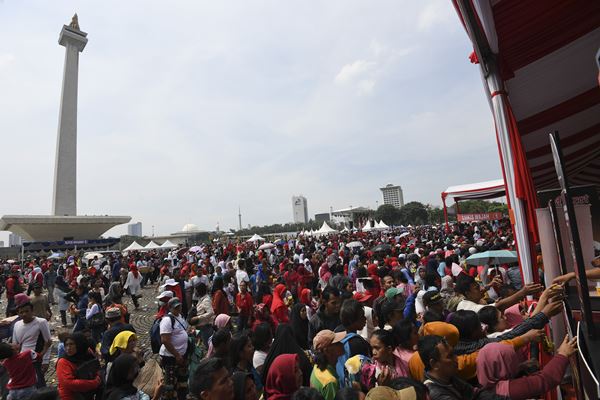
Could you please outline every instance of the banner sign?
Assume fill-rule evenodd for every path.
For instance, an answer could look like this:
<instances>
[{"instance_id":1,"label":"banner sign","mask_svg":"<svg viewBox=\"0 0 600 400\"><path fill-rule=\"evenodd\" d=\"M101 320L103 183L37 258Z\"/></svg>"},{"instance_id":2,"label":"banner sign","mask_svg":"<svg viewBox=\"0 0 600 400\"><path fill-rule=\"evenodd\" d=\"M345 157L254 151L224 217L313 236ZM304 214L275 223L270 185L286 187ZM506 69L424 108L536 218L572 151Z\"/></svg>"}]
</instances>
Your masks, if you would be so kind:
<instances>
[{"instance_id":1,"label":"banner sign","mask_svg":"<svg viewBox=\"0 0 600 400\"><path fill-rule=\"evenodd\" d=\"M500 212L491 212L489 213L483 213L461 214L457 214L457 218L458 222L471 222L475 221L494 220L498 220L503 218L503 214Z\"/></svg>"}]
</instances>

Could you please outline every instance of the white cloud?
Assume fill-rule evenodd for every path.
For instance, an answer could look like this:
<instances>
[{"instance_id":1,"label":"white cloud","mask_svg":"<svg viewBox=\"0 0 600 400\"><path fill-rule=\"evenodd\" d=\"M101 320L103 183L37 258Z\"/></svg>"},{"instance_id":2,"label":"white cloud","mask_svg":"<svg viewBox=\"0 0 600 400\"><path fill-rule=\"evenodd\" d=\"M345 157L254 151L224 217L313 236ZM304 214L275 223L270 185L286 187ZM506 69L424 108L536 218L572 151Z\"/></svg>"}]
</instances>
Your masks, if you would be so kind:
<instances>
[{"instance_id":1,"label":"white cloud","mask_svg":"<svg viewBox=\"0 0 600 400\"><path fill-rule=\"evenodd\" d=\"M9 53L4 53L6 54L0 54L0 68L3 68L13 63L15 60L16 59L14 55Z\"/></svg>"},{"instance_id":2,"label":"white cloud","mask_svg":"<svg viewBox=\"0 0 600 400\"><path fill-rule=\"evenodd\" d=\"M477 71L464 58L473 49L456 16L442 9L441 15L419 1L402 0L402 13L398 13L398 0L367 3L361 0L335 0L316 5L296 0L285 2L181 2L169 5L157 0L104 1L103 3L71 1L40 3L40 8L23 7L20 1L0 3L0 36L14 39L0 42L0 133L4 147L0 176L5 187L12 189L0 204L0 215L50 212L55 143L64 49L55 42L63 24L67 23L75 10L90 40L80 58L79 110L78 111L78 211L90 214L107 213L131 215L134 221L142 221L146 233L153 224L158 235L176 231L186 223L194 223L205 229L213 228L218 220L222 229L237 226L237 208L241 204L244 225L291 221L291 195L303 192L308 197L309 214L350 205L375 206L383 183L402 184L406 199L439 204L439 191L450 185L498 177L497 147L488 107ZM443 28L436 22L446 12ZM423 158L424 145L432 154ZM426 35L416 28L428 28Z\"/></svg>"},{"instance_id":3,"label":"white cloud","mask_svg":"<svg viewBox=\"0 0 600 400\"><path fill-rule=\"evenodd\" d=\"M364 60L357 60L349 64L344 65L341 69L339 73L335 77L335 82L339 84L345 84L354 82L358 80L362 76L372 70L376 63L370 61Z\"/></svg>"},{"instance_id":4,"label":"white cloud","mask_svg":"<svg viewBox=\"0 0 600 400\"><path fill-rule=\"evenodd\" d=\"M448 5L451 3L437 0L433 0L422 9L417 20L417 27L420 32L428 31L441 26L451 21L453 17L451 14L452 8ZM457 21L452 21L454 23Z\"/></svg>"}]
</instances>

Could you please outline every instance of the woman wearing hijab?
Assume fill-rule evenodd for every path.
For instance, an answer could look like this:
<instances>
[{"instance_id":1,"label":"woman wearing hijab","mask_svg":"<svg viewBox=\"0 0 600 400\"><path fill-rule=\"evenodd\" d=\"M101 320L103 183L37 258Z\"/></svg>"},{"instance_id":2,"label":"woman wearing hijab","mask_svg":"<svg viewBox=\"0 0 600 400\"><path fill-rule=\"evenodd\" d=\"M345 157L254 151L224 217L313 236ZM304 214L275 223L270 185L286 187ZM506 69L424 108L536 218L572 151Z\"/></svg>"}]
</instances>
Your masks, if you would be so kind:
<instances>
[{"instance_id":1,"label":"woman wearing hijab","mask_svg":"<svg viewBox=\"0 0 600 400\"><path fill-rule=\"evenodd\" d=\"M226 314L220 314L215 318L213 331L216 332L221 329L226 328L231 329L231 317ZM212 338L214 335L209 338L209 345L207 354L205 358L210 358L214 353L214 348L212 344Z\"/></svg>"},{"instance_id":2,"label":"woman wearing hijab","mask_svg":"<svg viewBox=\"0 0 600 400\"><path fill-rule=\"evenodd\" d=\"M546 364L542 370L527 376L516 378L519 371L520 357L510 345L499 343L489 343L481 349L477 357L477 378L483 389L495 390L496 395L515 400L522 400L540 397L560 384L569 363L568 358L577 351L577 338L570 340L566 336L555 356Z\"/></svg>"},{"instance_id":3,"label":"woman wearing hijab","mask_svg":"<svg viewBox=\"0 0 600 400\"><path fill-rule=\"evenodd\" d=\"M275 338L263 365L262 382L266 383L268 373L271 368L274 361L279 355L286 354L296 354L298 357L298 362L304 378L303 385L309 387L310 375L312 371L312 365L302 348L296 342L293 331L289 324L280 324L277 328Z\"/></svg>"},{"instance_id":4,"label":"woman wearing hijab","mask_svg":"<svg viewBox=\"0 0 600 400\"><path fill-rule=\"evenodd\" d=\"M289 321L288 307L285 305L284 298L285 294L287 290L285 284L278 284L275 288L273 292L273 298L272 303L270 307L271 313L275 319L279 324L284 323L288 323Z\"/></svg>"},{"instance_id":5,"label":"woman wearing hijab","mask_svg":"<svg viewBox=\"0 0 600 400\"><path fill-rule=\"evenodd\" d=\"M301 303L296 303L292 308L290 315L290 324L294 333L295 338L297 343L303 350L309 350L308 339L308 324L307 307Z\"/></svg>"},{"instance_id":6,"label":"woman wearing hijab","mask_svg":"<svg viewBox=\"0 0 600 400\"><path fill-rule=\"evenodd\" d=\"M140 370L136 357L130 354L123 354L116 358L108 375L106 384L107 390L103 398L105 400L149 400L152 398L136 388L133 383L138 375ZM155 399L157 396L153 396Z\"/></svg>"},{"instance_id":7,"label":"woman wearing hijab","mask_svg":"<svg viewBox=\"0 0 600 400\"><path fill-rule=\"evenodd\" d=\"M132 263L130 266L130 270L127 276L126 282L123 286L125 290L129 290L129 291L136 310L139 306L138 300L141 296L137 294L141 291L141 283L143 278L141 274L139 273L136 265Z\"/></svg>"},{"instance_id":8,"label":"woman wearing hijab","mask_svg":"<svg viewBox=\"0 0 600 400\"><path fill-rule=\"evenodd\" d=\"M89 399L93 398L93 391L101 385L101 379L98 373L99 365L95 357L90 348L90 344L86 338L82 333L74 333L65 340L65 351L66 355L57 361L56 372L58 383L59 396L62 400Z\"/></svg>"},{"instance_id":9,"label":"woman wearing hijab","mask_svg":"<svg viewBox=\"0 0 600 400\"><path fill-rule=\"evenodd\" d=\"M275 358L268 371L266 379L265 390L265 400L287 400L291 399L292 394L298 390L302 386L303 378L303 374L300 368L297 354L282 354Z\"/></svg>"},{"instance_id":10,"label":"woman wearing hijab","mask_svg":"<svg viewBox=\"0 0 600 400\"><path fill-rule=\"evenodd\" d=\"M257 390L253 379L252 374L241 372L235 372L232 377L234 390L234 400L257 400L259 399Z\"/></svg>"}]
</instances>

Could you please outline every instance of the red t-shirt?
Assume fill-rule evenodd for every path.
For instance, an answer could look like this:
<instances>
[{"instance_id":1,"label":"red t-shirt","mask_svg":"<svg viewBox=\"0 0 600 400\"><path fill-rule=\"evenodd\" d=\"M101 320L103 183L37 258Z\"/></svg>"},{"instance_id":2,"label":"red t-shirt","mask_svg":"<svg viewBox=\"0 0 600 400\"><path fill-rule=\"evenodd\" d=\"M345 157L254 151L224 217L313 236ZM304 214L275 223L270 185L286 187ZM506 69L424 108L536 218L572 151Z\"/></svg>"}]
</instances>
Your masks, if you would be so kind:
<instances>
[{"instance_id":1,"label":"red t-shirt","mask_svg":"<svg viewBox=\"0 0 600 400\"><path fill-rule=\"evenodd\" d=\"M10 357L4 360L3 365L7 371L10 379L6 387L10 390L19 389L30 387L36 385L36 374L33 365L33 360L38 359L39 354L30 350L25 350Z\"/></svg>"}]
</instances>

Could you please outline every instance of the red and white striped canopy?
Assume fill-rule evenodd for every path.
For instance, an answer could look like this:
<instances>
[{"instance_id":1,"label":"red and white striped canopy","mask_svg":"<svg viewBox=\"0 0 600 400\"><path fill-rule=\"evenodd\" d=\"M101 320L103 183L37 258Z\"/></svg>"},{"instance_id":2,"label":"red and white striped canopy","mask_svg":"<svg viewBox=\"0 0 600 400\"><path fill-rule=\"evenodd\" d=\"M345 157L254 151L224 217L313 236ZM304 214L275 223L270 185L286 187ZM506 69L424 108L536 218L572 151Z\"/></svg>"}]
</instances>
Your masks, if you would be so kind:
<instances>
[{"instance_id":1,"label":"red and white striped canopy","mask_svg":"<svg viewBox=\"0 0 600 400\"><path fill-rule=\"evenodd\" d=\"M489 48L498 58L501 76L514 114L525 155L536 190L558 187L548 136L549 132L558 131L562 146L567 175L571 185L591 184L600 186L600 89L598 85L598 69L595 58L600 46L600 0L454 0L455 4L463 1L475 11Z\"/></svg>"}]
</instances>

